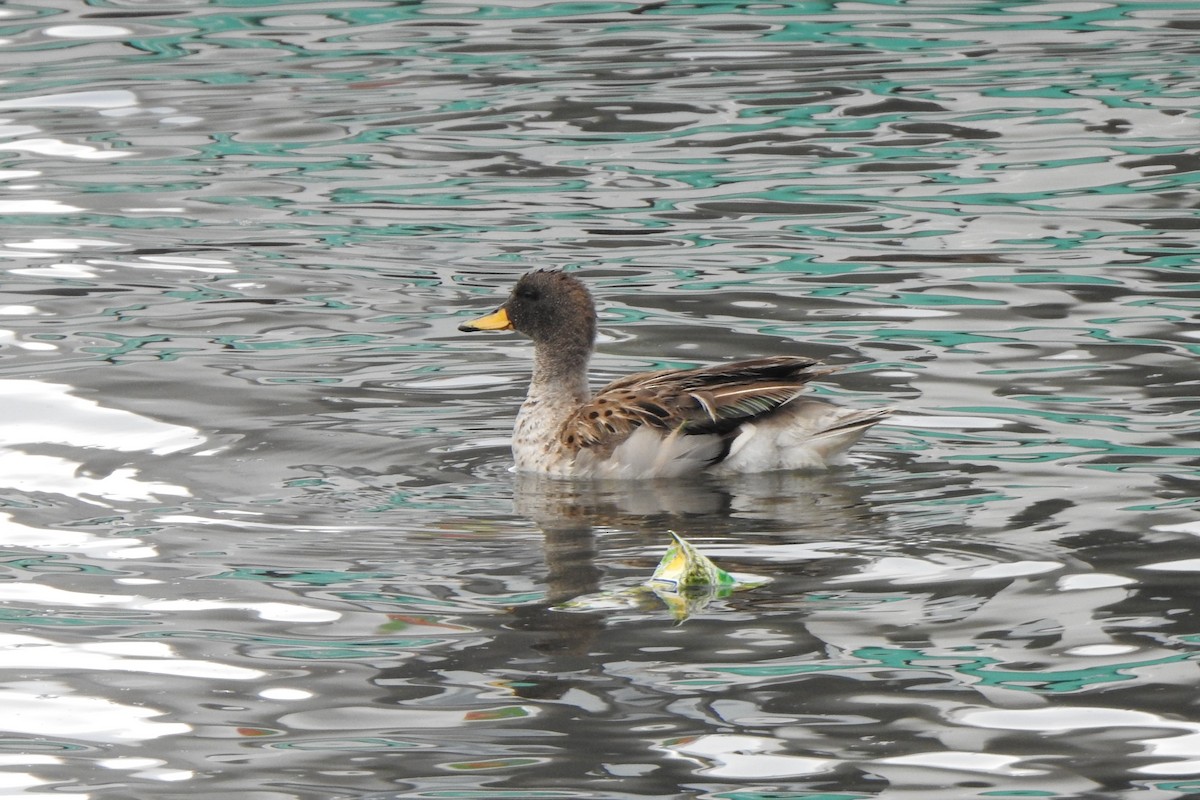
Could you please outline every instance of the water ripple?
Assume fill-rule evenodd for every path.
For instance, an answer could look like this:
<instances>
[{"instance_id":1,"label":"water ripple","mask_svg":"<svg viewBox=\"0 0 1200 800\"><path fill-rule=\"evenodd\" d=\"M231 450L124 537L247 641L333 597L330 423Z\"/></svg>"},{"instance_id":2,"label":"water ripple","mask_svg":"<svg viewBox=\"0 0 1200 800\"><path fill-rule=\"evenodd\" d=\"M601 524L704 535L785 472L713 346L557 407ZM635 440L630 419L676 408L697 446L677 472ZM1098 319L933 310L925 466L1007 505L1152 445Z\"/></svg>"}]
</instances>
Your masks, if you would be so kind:
<instances>
[{"instance_id":1,"label":"water ripple","mask_svg":"<svg viewBox=\"0 0 1200 800\"><path fill-rule=\"evenodd\" d=\"M957 800L967 793L1176 798L1195 792L1193 575L1196 570L1196 215L1195 11L1173 3L682 4L651 2L330 3L53 2L1 9L0 128L4 289L0 592L8 724L0 755L15 789L94 797L270 794L274 798L477 796L752 798L907 793ZM548 484L508 473L507 437L528 371L528 346L510 338L466 339L455 330L530 267L579 268L601 305L596 378L757 355L810 354L840 368L813 391L840 404L901 408L854 452L853 470L629 487ZM560 602L645 580L670 528L729 568L771 577L769 585L716 600L680 626L658 606L562 614Z\"/></svg>"}]
</instances>

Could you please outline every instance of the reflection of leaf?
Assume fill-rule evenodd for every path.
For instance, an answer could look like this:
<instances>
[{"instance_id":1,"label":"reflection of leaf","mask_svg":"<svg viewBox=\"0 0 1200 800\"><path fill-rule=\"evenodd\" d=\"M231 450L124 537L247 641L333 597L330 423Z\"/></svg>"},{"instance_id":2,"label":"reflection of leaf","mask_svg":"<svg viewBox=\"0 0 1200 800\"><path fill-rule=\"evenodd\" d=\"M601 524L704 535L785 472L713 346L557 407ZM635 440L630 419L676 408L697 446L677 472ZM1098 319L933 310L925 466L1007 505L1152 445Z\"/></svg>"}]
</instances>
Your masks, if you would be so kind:
<instances>
[{"instance_id":1,"label":"reflection of leaf","mask_svg":"<svg viewBox=\"0 0 1200 800\"><path fill-rule=\"evenodd\" d=\"M667 607L676 621L682 622L695 613L703 609L714 599L727 597L733 591L732 587L717 587L705 585L699 585L685 588L680 591L675 591L650 581L649 588Z\"/></svg>"}]
</instances>

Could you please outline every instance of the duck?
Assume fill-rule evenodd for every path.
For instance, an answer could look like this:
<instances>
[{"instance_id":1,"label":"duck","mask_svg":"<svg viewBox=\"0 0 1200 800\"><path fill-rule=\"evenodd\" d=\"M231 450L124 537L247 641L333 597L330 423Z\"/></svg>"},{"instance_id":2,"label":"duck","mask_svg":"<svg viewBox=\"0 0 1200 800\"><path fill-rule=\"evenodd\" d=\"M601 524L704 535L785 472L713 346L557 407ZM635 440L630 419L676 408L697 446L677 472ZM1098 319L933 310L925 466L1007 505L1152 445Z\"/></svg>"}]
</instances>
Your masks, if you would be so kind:
<instances>
[{"instance_id":1,"label":"duck","mask_svg":"<svg viewBox=\"0 0 1200 800\"><path fill-rule=\"evenodd\" d=\"M596 305L585 284L573 274L557 269L537 269L521 276L500 308L458 325L459 332L514 331L533 340L533 368L526 398L517 413L511 440L515 471L554 477L645 480L701 474L728 474L823 469L844 460L844 454L871 427L892 413L892 408L848 409L803 395L809 382L835 371L814 359L797 355L761 357L687 369L666 369L629 374L591 392L587 372L597 333Z\"/></svg>"}]
</instances>

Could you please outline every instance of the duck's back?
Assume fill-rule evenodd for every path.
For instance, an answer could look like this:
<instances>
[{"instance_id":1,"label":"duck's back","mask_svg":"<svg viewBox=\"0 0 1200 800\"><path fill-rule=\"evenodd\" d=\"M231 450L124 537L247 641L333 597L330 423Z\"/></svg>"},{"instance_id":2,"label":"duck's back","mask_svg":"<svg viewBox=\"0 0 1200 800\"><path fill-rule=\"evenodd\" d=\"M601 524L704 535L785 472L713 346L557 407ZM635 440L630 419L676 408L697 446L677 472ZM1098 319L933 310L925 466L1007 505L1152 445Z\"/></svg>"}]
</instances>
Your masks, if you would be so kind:
<instances>
[{"instance_id":1,"label":"duck's back","mask_svg":"<svg viewBox=\"0 0 1200 800\"><path fill-rule=\"evenodd\" d=\"M629 375L606 386L568 417L558 432L558 445L575 456L561 470L573 476L636 479L677 476L705 471L745 472L823 467L858 439L864 430L887 414L887 410L849 411L818 401L797 399L808 381L832 371L811 359L796 357L770 357L688 370L666 370Z\"/></svg>"}]
</instances>

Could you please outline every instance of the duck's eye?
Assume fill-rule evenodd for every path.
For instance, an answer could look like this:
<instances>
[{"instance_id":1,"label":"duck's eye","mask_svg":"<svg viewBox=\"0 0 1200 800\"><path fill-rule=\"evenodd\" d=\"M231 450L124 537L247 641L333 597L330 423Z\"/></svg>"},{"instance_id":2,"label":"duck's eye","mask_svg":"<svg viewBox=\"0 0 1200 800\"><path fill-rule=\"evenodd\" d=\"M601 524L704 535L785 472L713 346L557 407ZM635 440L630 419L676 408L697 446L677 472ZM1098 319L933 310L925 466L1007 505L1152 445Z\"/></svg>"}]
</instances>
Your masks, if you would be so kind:
<instances>
[{"instance_id":1,"label":"duck's eye","mask_svg":"<svg viewBox=\"0 0 1200 800\"><path fill-rule=\"evenodd\" d=\"M530 287L521 287L516 290L517 296L524 300L535 301L539 299L540 294L536 288Z\"/></svg>"}]
</instances>

